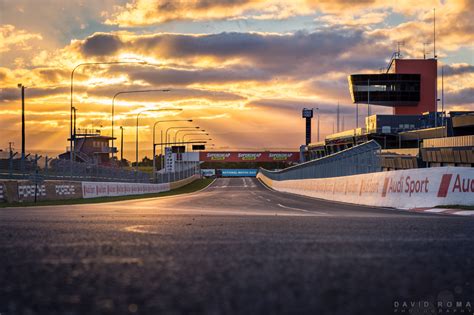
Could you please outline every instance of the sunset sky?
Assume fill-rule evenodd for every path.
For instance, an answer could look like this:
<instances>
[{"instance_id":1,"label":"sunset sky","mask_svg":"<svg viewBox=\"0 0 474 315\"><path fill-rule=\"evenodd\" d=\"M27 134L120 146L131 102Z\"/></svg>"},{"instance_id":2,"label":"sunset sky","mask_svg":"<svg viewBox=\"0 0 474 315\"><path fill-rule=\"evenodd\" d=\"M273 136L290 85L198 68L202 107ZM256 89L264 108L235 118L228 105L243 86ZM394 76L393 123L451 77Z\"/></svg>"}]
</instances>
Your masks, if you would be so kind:
<instances>
[{"instance_id":1,"label":"sunset sky","mask_svg":"<svg viewBox=\"0 0 474 315\"><path fill-rule=\"evenodd\" d=\"M132 61L143 60L149 64L134 63L109 66L82 66L75 71L74 84L79 127L100 128L104 134L110 134L110 112L112 97L118 91L169 88L170 92L123 95L116 100L116 136L121 125L125 127L125 157L133 158L136 113L145 108L173 107L182 108L183 112L147 114L140 119L141 154L151 155L151 126L155 120L195 118L196 124L209 131L217 149L297 149L304 141L304 123L300 113L303 107L320 107L322 136L333 131L337 104L339 100L346 128L354 127L355 119L348 88L347 74L378 71L386 66L399 41L403 43L401 50L403 57L422 58L425 42L427 58L433 55L432 19L434 7L437 13L437 52L440 66L445 65L445 101L448 110L474 110L474 1L470 0L397 0L318 0L267 1L207 0L185 1L145 0L0 0L0 149L6 149L10 140L20 149L21 108L19 82L26 86L27 151L56 155L65 150L69 133L70 75L75 65L86 62ZM391 113L389 108L372 106L374 113ZM364 107L360 112L361 122L365 114Z\"/></svg>"}]
</instances>

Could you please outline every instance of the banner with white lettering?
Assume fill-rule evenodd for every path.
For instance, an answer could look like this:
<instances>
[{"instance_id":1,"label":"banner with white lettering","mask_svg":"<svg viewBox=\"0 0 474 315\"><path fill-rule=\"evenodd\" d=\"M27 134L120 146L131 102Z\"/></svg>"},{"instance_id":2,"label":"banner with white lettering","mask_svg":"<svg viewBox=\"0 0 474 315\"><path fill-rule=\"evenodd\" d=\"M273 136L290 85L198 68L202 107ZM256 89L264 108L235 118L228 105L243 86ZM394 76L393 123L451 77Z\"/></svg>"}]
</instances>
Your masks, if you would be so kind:
<instances>
[{"instance_id":1,"label":"banner with white lettering","mask_svg":"<svg viewBox=\"0 0 474 315\"><path fill-rule=\"evenodd\" d=\"M269 186L279 191L294 193L318 198L365 205L401 208L412 208L431 207L441 205L474 205L474 168L464 167L439 167L433 168L414 169L346 176L330 178L276 181L270 179L259 173L257 177Z\"/></svg>"},{"instance_id":2,"label":"banner with white lettering","mask_svg":"<svg viewBox=\"0 0 474 315\"><path fill-rule=\"evenodd\" d=\"M82 182L83 198L90 198L112 196L138 195L140 194L157 193L171 190L169 183L157 184L135 183L128 183L106 182Z\"/></svg>"}]
</instances>

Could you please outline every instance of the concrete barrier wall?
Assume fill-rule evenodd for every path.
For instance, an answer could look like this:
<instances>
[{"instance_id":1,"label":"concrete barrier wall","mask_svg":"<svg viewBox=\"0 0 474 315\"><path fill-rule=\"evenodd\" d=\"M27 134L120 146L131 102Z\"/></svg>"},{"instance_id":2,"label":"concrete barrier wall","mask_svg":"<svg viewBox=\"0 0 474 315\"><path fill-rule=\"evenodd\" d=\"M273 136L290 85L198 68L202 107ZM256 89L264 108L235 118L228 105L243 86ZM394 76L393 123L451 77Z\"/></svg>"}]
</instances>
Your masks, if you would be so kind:
<instances>
[{"instance_id":1,"label":"concrete barrier wall","mask_svg":"<svg viewBox=\"0 0 474 315\"><path fill-rule=\"evenodd\" d=\"M32 182L27 180L7 180L3 181L0 181L0 202L29 202L35 200L35 189L36 191L36 200L52 200L73 199L82 198L82 188L80 182L66 181L58 181L54 180L41 182L36 185Z\"/></svg>"},{"instance_id":2,"label":"concrete barrier wall","mask_svg":"<svg viewBox=\"0 0 474 315\"><path fill-rule=\"evenodd\" d=\"M90 198L103 197L116 196L137 195L142 194L157 193L171 190L170 189L170 183L157 184L135 183L127 183L105 182L82 182L82 194L83 198Z\"/></svg>"},{"instance_id":3,"label":"concrete barrier wall","mask_svg":"<svg viewBox=\"0 0 474 315\"><path fill-rule=\"evenodd\" d=\"M186 179L176 182L160 184L132 183L102 182L83 182L65 181L47 180L40 183L36 186L33 182L26 180L0 180L0 202L33 202L35 199L35 189L36 191L36 201L47 200L54 200L73 199L132 195L156 193L163 192L178 188L188 184L199 178L199 175L195 175Z\"/></svg>"},{"instance_id":4,"label":"concrete barrier wall","mask_svg":"<svg viewBox=\"0 0 474 315\"><path fill-rule=\"evenodd\" d=\"M440 167L434 168L415 169L373 173L320 179L287 180L281 181L272 180L260 173L256 176L267 185L275 190L324 199L364 205L391 207L405 209L412 208L431 207L441 205L474 205L474 168L464 167Z\"/></svg>"},{"instance_id":5,"label":"concrete barrier wall","mask_svg":"<svg viewBox=\"0 0 474 315\"><path fill-rule=\"evenodd\" d=\"M170 188L171 190L179 188L191 183L196 180L200 178L200 176L198 175L194 175L192 176L187 178L179 181L173 182L170 183Z\"/></svg>"}]
</instances>

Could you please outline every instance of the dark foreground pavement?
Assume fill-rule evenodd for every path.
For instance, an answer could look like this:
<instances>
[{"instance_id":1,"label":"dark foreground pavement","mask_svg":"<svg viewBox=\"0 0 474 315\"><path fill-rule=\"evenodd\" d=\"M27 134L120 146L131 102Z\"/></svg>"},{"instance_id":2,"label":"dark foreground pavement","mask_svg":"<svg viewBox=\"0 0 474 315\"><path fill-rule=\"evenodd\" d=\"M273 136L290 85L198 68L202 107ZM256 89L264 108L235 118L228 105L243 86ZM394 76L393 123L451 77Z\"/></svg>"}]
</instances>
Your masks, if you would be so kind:
<instances>
[{"instance_id":1,"label":"dark foreground pavement","mask_svg":"<svg viewBox=\"0 0 474 315\"><path fill-rule=\"evenodd\" d=\"M0 314L252 314L396 314L412 310L412 314L437 314L441 309L430 307L444 301L441 314L451 314L455 309L445 302L451 300L461 302L464 314L474 314L465 304L474 302L474 218L468 217L414 213L333 203L269 191L253 178L219 179L204 191L190 195L99 204L0 209ZM402 307L404 303L417 302L414 306Z\"/></svg>"}]
</instances>

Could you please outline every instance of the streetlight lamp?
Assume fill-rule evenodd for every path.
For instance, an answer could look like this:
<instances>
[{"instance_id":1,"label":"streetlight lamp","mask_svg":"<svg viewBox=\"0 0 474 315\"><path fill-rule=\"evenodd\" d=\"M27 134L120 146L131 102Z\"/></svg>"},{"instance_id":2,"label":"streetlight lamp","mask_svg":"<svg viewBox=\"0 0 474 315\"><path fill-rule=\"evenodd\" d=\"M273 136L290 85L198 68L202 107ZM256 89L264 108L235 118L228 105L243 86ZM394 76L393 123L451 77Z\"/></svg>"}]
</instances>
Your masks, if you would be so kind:
<instances>
[{"instance_id":1,"label":"streetlight lamp","mask_svg":"<svg viewBox=\"0 0 474 315\"><path fill-rule=\"evenodd\" d=\"M189 134L184 134L182 138L182 142L185 142L185 137L188 136L192 136L190 135L197 136L202 136L206 135L209 136L209 133L188 133ZM201 130L203 131L205 132L205 130Z\"/></svg>"},{"instance_id":2,"label":"streetlight lamp","mask_svg":"<svg viewBox=\"0 0 474 315\"><path fill-rule=\"evenodd\" d=\"M183 122L188 121L186 122L190 122L194 121L191 119L185 120L187 119L184 119L180 120L170 120L156 121L153 126L153 171L154 179L156 179L156 173L155 175L156 167L156 157L155 159L156 154L155 143L156 143L155 138L155 130L156 126L158 123L177 122ZM163 134L161 131L161 135L160 150L162 156L163 154ZM162 159L160 157L160 170L163 166L162 163Z\"/></svg>"},{"instance_id":3,"label":"streetlight lamp","mask_svg":"<svg viewBox=\"0 0 474 315\"><path fill-rule=\"evenodd\" d=\"M136 170L138 173L138 142L139 126L138 122L139 122L139 115L145 112L149 112L168 111L180 111L183 109L171 108L163 108L161 109L145 109L137 113L136 120Z\"/></svg>"},{"instance_id":4,"label":"streetlight lamp","mask_svg":"<svg viewBox=\"0 0 474 315\"><path fill-rule=\"evenodd\" d=\"M172 130L178 129L187 129L189 130L200 129L200 127L196 127L180 126L174 126L167 128L167 129L165 133L165 138L166 144L168 144L170 143L170 139L168 138L172 138L167 134Z\"/></svg>"},{"instance_id":5,"label":"streetlight lamp","mask_svg":"<svg viewBox=\"0 0 474 315\"><path fill-rule=\"evenodd\" d=\"M184 141L186 136L195 135L203 136L205 135L209 136L209 133L187 133L189 134L184 134L182 138L183 143Z\"/></svg>"},{"instance_id":6,"label":"streetlight lamp","mask_svg":"<svg viewBox=\"0 0 474 315\"><path fill-rule=\"evenodd\" d=\"M73 96L74 88L73 90L74 76L75 70L81 66L88 65L101 65L124 64L132 64L130 63L148 64L144 61L115 61L111 62L89 62L81 63L75 66L72 71L70 78L70 140L70 148L71 174L72 177L73 153L75 141L75 133L73 137Z\"/></svg>"},{"instance_id":7,"label":"streetlight lamp","mask_svg":"<svg viewBox=\"0 0 474 315\"><path fill-rule=\"evenodd\" d=\"M174 126L167 128L165 134L165 140L166 142L165 149L170 142L168 139L168 132L175 129L185 129L190 128L192 127L184 126ZM162 153L162 165L164 165L164 157ZM199 127L193 127L191 128L197 129L201 128ZM164 141L160 142L163 143L163 142ZM163 150L162 151L163 153ZM165 153L166 155L166 152Z\"/></svg>"},{"instance_id":8,"label":"streetlight lamp","mask_svg":"<svg viewBox=\"0 0 474 315\"><path fill-rule=\"evenodd\" d=\"M177 130L174 137L174 143L177 143L178 139L178 135L180 132L193 130L194 132L194 129L200 129L198 128L182 128L184 129ZM205 132L205 130L198 130L201 132Z\"/></svg>"},{"instance_id":9,"label":"streetlight lamp","mask_svg":"<svg viewBox=\"0 0 474 315\"><path fill-rule=\"evenodd\" d=\"M114 117L115 99L120 95L124 94L139 93L160 92L167 92L172 91L169 89L149 89L145 90L141 90L123 91L118 92L114 95L112 99L111 114L111 129L112 145L112 149L114 146ZM112 158L114 157L114 153L112 150Z\"/></svg>"}]
</instances>

